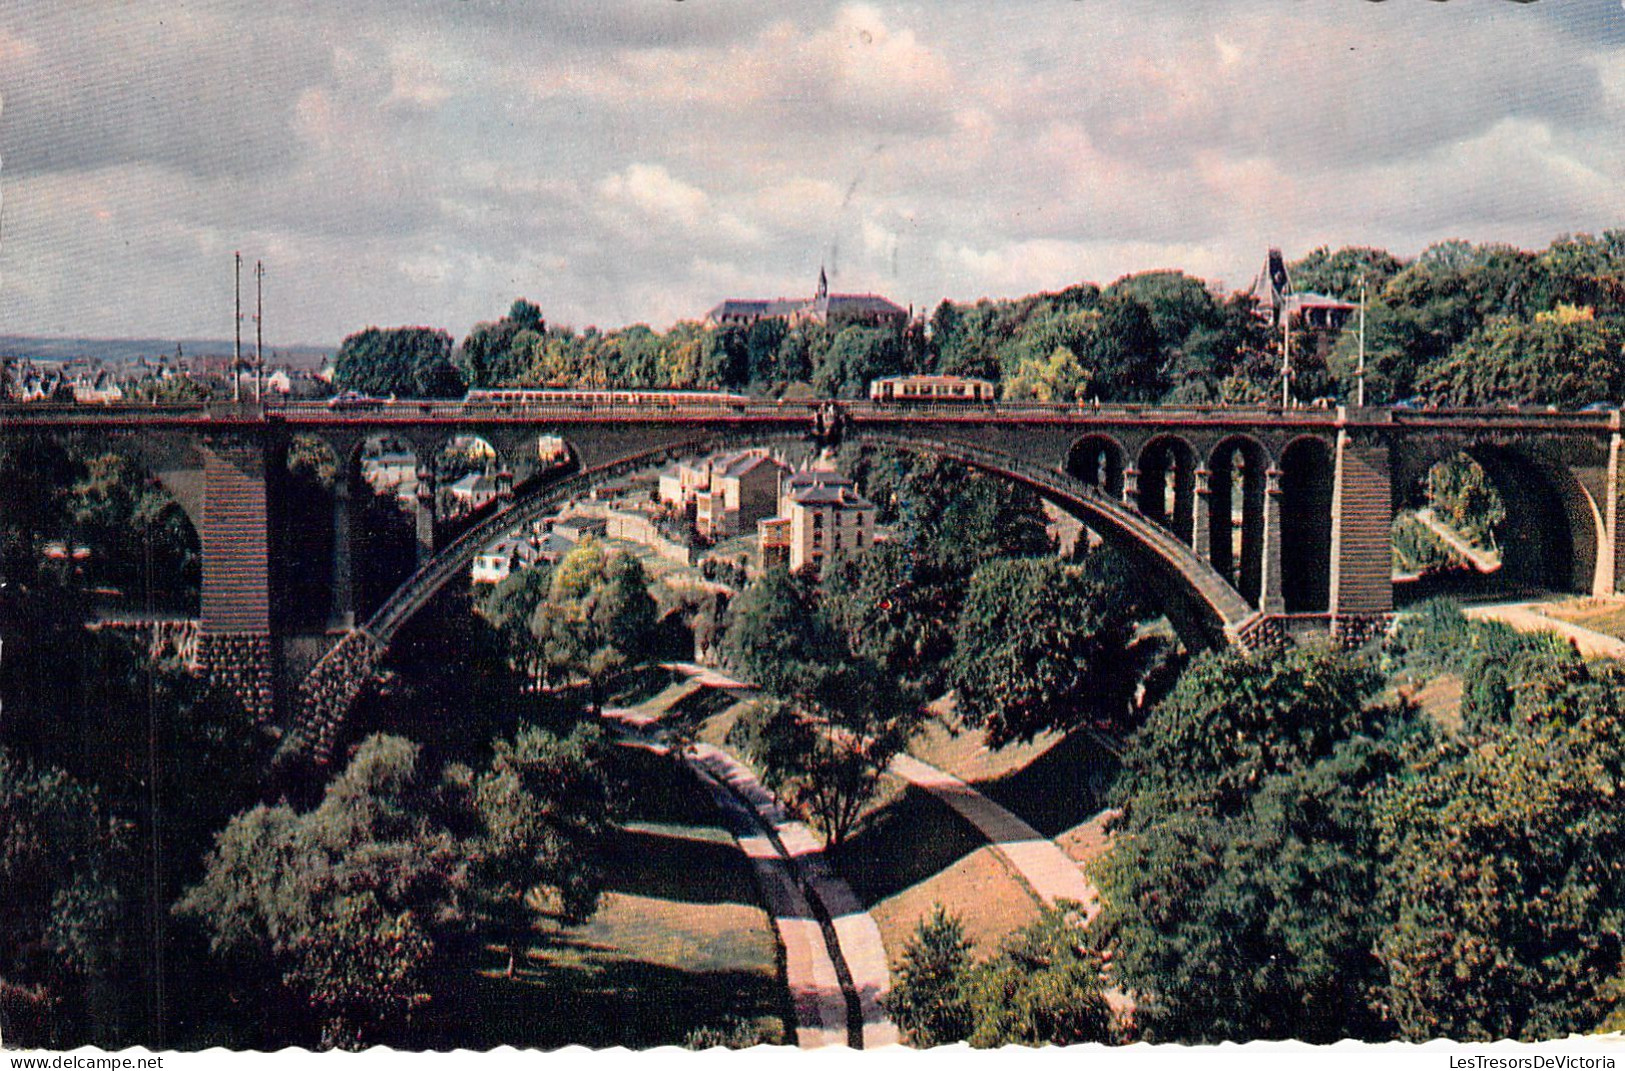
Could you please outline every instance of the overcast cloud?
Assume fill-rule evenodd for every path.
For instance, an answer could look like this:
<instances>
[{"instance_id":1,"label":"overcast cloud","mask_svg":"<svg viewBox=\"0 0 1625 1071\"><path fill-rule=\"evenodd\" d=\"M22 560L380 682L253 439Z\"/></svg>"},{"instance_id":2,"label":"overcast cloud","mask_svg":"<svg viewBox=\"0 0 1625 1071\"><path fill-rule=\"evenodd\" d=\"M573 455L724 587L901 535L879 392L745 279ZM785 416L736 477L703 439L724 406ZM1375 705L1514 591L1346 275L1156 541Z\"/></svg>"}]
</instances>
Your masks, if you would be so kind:
<instances>
[{"instance_id":1,"label":"overcast cloud","mask_svg":"<svg viewBox=\"0 0 1625 1071\"><path fill-rule=\"evenodd\" d=\"M526 295L554 322L608 327L697 317L722 297L807 294L822 263L837 289L883 292L906 304L1017 295L1166 266L1243 286L1271 244L1296 257L1317 245L1376 244L1408 256L1445 237L1542 246L1559 234L1625 226L1625 17L1619 0L1387 0L949 0L919 3L722 0L352 0L348 3L6 0L0 21L0 332L120 337L231 335L231 251L267 262L267 341L328 344L368 324L434 324L460 334Z\"/></svg>"}]
</instances>

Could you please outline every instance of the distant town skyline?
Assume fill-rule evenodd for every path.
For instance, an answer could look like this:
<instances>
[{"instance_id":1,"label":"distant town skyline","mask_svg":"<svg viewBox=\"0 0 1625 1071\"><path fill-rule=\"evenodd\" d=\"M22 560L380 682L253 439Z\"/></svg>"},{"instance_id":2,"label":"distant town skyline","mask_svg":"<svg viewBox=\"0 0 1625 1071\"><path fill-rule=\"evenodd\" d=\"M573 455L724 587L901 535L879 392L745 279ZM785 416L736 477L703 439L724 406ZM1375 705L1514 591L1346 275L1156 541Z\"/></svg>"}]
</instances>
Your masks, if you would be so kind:
<instances>
[{"instance_id":1,"label":"distant town skyline","mask_svg":"<svg viewBox=\"0 0 1625 1071\"><path fill-rule=\"evenodd\" d=\"M833 290L878 293L921 310L945 298L1009 297L1167 267L1242 288L1273 244L1295 258L1318 246L1375 245L1407 257L1450 237L1539 248L1561 234L1625 227L1625 10L1615 1L1301 4L1286 0L1198 0L1176 6L1063 0L745 4L720 0L541 0L523 5L486 0L261 5L225 0L66 5L53 0L12 0L0 14L0 333L53 336L230 338L233 250L266 262L266 345L330 345L368 325L432 324L458 336L526 296L554 323L610 328L700 318L723 298L806 297L825 267ZM252 311L252 276L244 269L244 312Z\"/></svg>"}]
</instances>

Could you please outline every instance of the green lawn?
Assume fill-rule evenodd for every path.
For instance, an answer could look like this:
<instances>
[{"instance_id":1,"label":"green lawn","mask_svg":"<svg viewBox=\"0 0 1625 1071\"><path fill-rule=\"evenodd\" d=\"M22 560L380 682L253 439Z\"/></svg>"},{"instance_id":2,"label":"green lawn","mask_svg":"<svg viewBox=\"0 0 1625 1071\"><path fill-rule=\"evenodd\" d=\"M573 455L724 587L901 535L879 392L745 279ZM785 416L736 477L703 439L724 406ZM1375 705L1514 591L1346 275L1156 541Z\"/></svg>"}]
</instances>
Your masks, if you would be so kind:
<instances>
[{"instance_id":1,"label":"green lawn","mask_svg":"<svg viewBox=\"0 0 1625 1071\"><path fill-rule=\"evenodd\" d=\"M1540 611L1548 616L1620 639L1625 639L1625 605L1616 599L1577 598L1547 604L1540 607Z\"/></svg>"},{"instance_id":2,"label":"green lawn","mask_svg":"<svg viewBox=\"0 0 1625 1071\"><path fill-rule=\"evenodd\" d=\"M457 1025L447 1043L483 1049L502 1044L549 1049L569 1044L640 1048L679 1043L700 1026L724 1027L735 1018L753 1023L777 1041L785 1038L789 1012L776 937L758 898L749 865L720 825L710 798L684 769L668 758L635 748L616 748L611 770L624 804L623 828L610 839L605 864L608 890L595 916L583 926L541 931L511 979L505 977L506 957L499 949L487 949L458 998Z\"/></svg>"},{"instance_id":3,"label":"green lawn","mask_svg":"<svg viewBox=\"0 0 1625 1071\"><path fill-rule=\"evenodd\" d=\"M886 775L890 790L853 835L830 856L861 901L869 906L928 879L984 844L986 840L947 806L925 792Z\"/></svg>"},{"instance_id":4,"label":"green lawn","mask_svg":"<svg viewBox=\"0 0 1625 1071\"><path fill-rule=\"evenodd\" d=\"M1014 742L1001 749L988 749L983 731L969 730L953 731L952 715L933 721L910 748L912 753L966 781L1049 837L1054 837L1084 821L1106 806L1119 762L1083 730L1067 736L1047 732L1028 742Z\"/></svg>"},{"instance_id":5,"label":"green lawn","mask_svg":"<svg viewBox=\"0 0 1625 1071\"><path fill-rule=\"evenodd\" d=\"M1079 731L1060 739L1025 765L992 779L974 782L977 789L1029 823L1047 837L1056 837L1101 810L1108 802L1111 786L1118 769L1118 760L1098 744L1088 733Z\"/></svg>"},{"instance_id":6,"label":"green lawn","mask_svg":"<svg viewBox=\"0 0 1625 1071\"><path fill-rule=\"evenodd\" d=\"M991 953L1005 935L1035 919L1039 910L1033 896L977 831L937 798L888 775L879 803L861 828L831 855L836 867L874 917L894 968L919 922L939 903L961 919L980 952Z\"/></svg>"}]
</instances>

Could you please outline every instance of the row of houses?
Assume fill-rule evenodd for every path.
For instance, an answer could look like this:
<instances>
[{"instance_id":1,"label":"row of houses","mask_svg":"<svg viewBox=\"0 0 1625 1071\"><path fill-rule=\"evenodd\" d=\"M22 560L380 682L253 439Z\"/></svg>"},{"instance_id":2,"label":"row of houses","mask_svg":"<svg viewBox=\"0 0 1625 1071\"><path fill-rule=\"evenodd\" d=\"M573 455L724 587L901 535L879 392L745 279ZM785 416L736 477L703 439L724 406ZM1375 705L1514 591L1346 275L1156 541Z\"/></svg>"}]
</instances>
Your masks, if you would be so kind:
<instances>
[{"instance_id":1,"label":"row of houses","mask_svg":"<svg viewBox=\"0 0 1625 1071\"><path fill-rule=\"evenodd\" d=\"M824 458L796 469L763 449L682 462L659 474L654 501L633 496L578 504L572 513L544 521L495 542L477 555L471 572L474 584L494 584L538 563L554 564L586 536L623 539L647 545L663 556L686 566L696 563L692 546L672 539L670 517L687 516L710 538L754 533L759 567L818 568L838 553L872 546L877 537L878 508L858 492L853 481Z\"/></svg>"},{"instance_id":2,"label":"row of houses","mask_svg":"<svg viewBox=\"0 0 1625 1071\"><path fill-rule=\"evenodd\" d=\"M166 358L150 360L144 358L132 364L104 364L98 361L36 362L25 358L8 362L4 372L10 400L25 403L69 402L104 405L117 404L133 398L143 386L179 379L189 380L204 389L231 388L230 366L218 371L199 366L201 362L171 361ZM256 371L239 372L241 390L250 397L262 386L266 396L298 396L322 394L329 388L315 373L276 367L266 369L262 381Z\"/></svg>"},{"instance_id":3,"label":"row of houses","mask_svg":"<svg viewBox=\"0 0 1625 1071\"><path fill-rule=\"evenodd\" d=\"M507 536L486 548L476 556L472 568L472 581L476 584L495 584L539 563L554 565L586 538L604 538L608 533L608 522L603 518L578 515L567 515L556 518L539 521L528 531Z\"/></svg>"},{"instance_id":4,"label":"row of houses","mask_svg":"<svg viewBox=\"0 0 1625 1071\"><path fill-rule=\"evenodd\" d=\"M762 449L677 464L660 474L658 498L669 509L692 514L696 531L704 538L719 540L754 531L762 568L782 563L795 570L808 566L819 567L826 558L843 549L860 549L873 543L878 509L858 493L852 480L824 459L797 470Z\"/></svg>"}]
</instances>

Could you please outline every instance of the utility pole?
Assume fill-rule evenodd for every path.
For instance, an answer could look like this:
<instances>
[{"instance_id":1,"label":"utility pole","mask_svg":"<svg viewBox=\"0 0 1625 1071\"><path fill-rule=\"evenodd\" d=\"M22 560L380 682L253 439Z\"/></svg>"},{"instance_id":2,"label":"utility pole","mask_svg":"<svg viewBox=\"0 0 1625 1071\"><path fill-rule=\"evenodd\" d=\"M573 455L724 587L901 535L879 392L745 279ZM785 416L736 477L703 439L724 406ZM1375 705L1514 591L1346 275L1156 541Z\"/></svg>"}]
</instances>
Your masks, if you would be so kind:
<instances>
[{"instance_id":1,"label":"utility pole","mask_svg":"<svg viewBox=\"0 0 1625 1071\"><path fill-rule=\"evenodd\" d=\"M242 355L241 323L242 319L240 278L241 274L242 258L240 251L234 254L235 260L235 315L234 319L235 333L234 359L232 367L233 401L238 405L241 400L241 379L240 375Z\"/></svg>"},{"instance_id":2,"label":"utility pole","mask_svg":"<svg viewBox=\"0 0 1625 1071\"><path fill-rule=\"evenodd\" d=\"M1358 347L1356 407L1362 409L1365 405L1365 385L1366 373L1365 354L1366 332L1366 303L1367 299L1366 280L1362 276L1360 288Z\"/></svg>"},{"instance_id":3,"label":"utility pole","mask_svg":"<svg viewBox=\"0 0 1625 1071\"><path fill-rule=\"evenodd\" d=\"M264 270L262 261L257 260L254 271L256 279L256 312L254 318L256 326L256 402L263 405L264 377L263 352L263 284Z\"/></svg>"}]
</instances>

